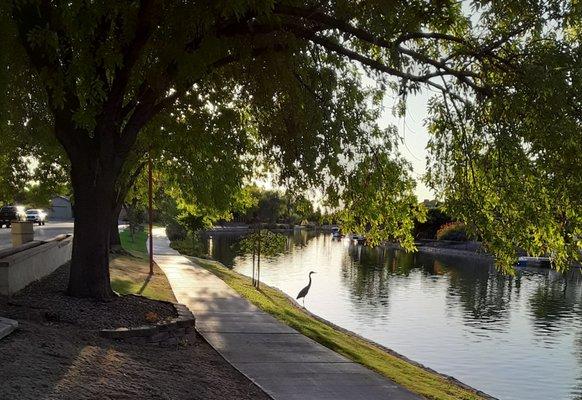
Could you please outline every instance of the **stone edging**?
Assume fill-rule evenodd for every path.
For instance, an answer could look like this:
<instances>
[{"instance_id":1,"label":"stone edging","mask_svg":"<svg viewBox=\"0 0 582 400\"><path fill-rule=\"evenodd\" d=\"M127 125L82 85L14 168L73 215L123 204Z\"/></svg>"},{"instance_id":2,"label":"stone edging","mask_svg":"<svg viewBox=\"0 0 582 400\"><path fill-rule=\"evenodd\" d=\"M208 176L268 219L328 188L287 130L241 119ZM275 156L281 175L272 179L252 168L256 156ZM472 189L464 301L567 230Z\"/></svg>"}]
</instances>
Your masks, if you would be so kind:
<instances>
[{"instance_id":1,"label":"stone edging","mask_svg":"<svg viewBox=\"0 0 582 400\"><path fill-rule=\"evenodd\" d=\"M121 340L125 342L139 344L150 344L165 347L175 346L182 342L193 342L196 338L197 334L195 328L195 317L185 305L177 303L172 303L178 315L178 317L168 322L131 328L104 329L99 331L101 337L110 339Z\"/></svg>"}]
</instances>

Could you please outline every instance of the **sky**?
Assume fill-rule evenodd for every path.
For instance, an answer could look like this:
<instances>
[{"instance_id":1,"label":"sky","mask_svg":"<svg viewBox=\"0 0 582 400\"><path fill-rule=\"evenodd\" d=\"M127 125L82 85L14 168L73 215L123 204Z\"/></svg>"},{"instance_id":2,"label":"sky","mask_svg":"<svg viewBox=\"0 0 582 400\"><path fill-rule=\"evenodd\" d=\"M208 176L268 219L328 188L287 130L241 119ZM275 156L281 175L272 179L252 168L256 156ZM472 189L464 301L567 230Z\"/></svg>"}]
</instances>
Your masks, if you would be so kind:
<instances>
[{"instance_id":1,"label":"sky","mask_svg":"<svg viewBox=\"0 0 582 400\"><path fill-rule=\"evenodd\" d=\"M429 135L425 126L424 121L428 115L427 108L427 103L430 95L426 93L422 93L414 96L410 96L407 100L407 109L405 117L395 117L392 112L392 108L396 105L396 99L387 95L383 104L384 109L382 116L379 121L380 126L384 128L391 124L397 126L402 142L399 147L400 153L412 164L413 170L413 176L417 182L416 194L419 201L426 199L433 199L434 195L430 189L420 180L426 169L426 159L427 153L426 146L429 139Z\"/></svg>"}]
</instances>

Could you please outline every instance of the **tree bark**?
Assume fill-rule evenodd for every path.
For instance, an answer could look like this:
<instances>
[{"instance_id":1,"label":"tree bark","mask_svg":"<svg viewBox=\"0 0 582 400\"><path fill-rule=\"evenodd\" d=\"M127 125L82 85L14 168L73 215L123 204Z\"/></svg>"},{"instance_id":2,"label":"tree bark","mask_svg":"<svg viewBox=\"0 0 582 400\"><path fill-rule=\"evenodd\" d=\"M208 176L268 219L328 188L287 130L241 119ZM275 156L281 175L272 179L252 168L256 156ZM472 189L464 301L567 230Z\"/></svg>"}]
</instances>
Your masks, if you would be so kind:
<instances>
[{"instance_id":1,"label":"tree bark","mask_svg":"<svg viewBox=\"0 0 582 400\"><path fill-rule=\"evenodd\" d=\"M68 292L73 297L89 297L99 299L107 299L115 296L110 284L109 265L109 259L111 224L114 212L115 187L116 177L114 167L103 162L95 155L86 154L71 163L71 174L75 200L75 222L71 265Z\"/></svg>"},{"instance_id":2,"label":"tree bark","mask_svg":"<svg viewBox=\"0 0 582 400\"><path fill-rule=\"evenodd\" d=\"M127 178L126 182L119 184L116 193L114 204L114 214L111 222L110 245L112 247L120 247L121 243L118 226L119 216L124 206L125 199L130 189L132 188L147 162L140 162L132 173ZM133 237L133 230L132 232L132 239Z\"/></svg>"},{"instance_id":3,"label":"tree bark","mask_svg":"<svg viewBox=\"0 0 582 400\"><path fill-rule=\"evenodd\" d=\"M121 202L119 205L115 205L113 212L113 216L111 220L110 231L110 247L114 247L121 246L121 242L118 225L119 217L122 207Z\"/></svg>"},{"instance_id":4,"label":"tree bark","mask_svg":"<svg viewBox=\"0 0 582 400\"><path fill-rule=\"evenodd\" d=\"M256 250L254 246L253 245L252 263L252 282L253 288L255 285L255 266Z\"/></svg>"}]
</instances>

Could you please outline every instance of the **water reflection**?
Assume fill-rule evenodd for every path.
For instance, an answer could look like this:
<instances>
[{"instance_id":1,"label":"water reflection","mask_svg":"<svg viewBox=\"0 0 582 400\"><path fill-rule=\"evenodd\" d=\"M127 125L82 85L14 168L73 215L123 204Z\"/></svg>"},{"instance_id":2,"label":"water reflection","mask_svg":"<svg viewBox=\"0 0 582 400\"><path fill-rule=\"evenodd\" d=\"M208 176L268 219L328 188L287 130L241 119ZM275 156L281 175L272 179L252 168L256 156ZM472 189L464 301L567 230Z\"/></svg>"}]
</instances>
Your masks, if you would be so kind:
<instances>
[{"instance_id":1,"label":"water reflection","mask_svg":"<svg viewBox=\"0 0 582 400\"><path fill-rule=\"evenodd\" d=\"M531 314L534 321L534 328L541 338L546 338L550 341L553 337L552 333L558 333L564 330L569 325L579 320L581 315L580 300L582 292L582 287L579 276L575 271L571 271L568 277L565 278L558 274L552 271L546 271L540 274L539 284L529 299L531 310Z\"/></svg>"},{"instance_id":2,"label":"water reflection","mask_svg":"<svg viewBox=\"0 0 582 400\"><path fill-rule=\"evenodd\" d=\"M512 295L519 296L519 289L513 289L520 286L515 284L513 277L504 276L496 272L493 266L485 263L473 263L460 268L448 267L449 286L447 291L448 301L454 304L459 302L464 310L462 315L465 323L473 327L486 330L494 329L499 330L505 329L508 320L509 304L512 300Z\"/></svg>"},{"instance_id":3,"label":"water reflection","mask_svg":"<svg viewBox=\"0 0 582 400\"><path fill-rule=\"evenodd\" d=\"M304 231L288 233L288 247L285 253L264 262L261 273L265 281L293 296L306 284L308 270L318 271L306 303L310 310L333 322L393 349L409 357L503 399L574 399L582 396L582 274L577 270L563 276L547 269L529 269L520 271L513 277L500 274L487 262L448 257L437 257L421 253L406 253L396 250L363 247L346 240L333 240L331 236ZM251 268L250 257L235 253L238 234L214 234L208 248L213 257L242 273L249 274Z\"/></svg>"}]
</instances>

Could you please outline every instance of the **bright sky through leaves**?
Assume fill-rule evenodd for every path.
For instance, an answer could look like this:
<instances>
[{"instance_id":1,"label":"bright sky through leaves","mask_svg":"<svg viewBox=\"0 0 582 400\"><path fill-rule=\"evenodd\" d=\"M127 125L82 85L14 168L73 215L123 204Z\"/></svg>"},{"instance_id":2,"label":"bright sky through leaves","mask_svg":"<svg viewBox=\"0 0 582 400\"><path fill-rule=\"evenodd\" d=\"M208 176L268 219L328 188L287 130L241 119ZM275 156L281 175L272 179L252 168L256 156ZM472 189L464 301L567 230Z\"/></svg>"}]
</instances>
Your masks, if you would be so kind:
<instances>
[{"instance_id":1,"label":"bright sky through leaves","mask_svg":"<svg viewBox=\"0 0 582 400\"><path fill-rule=\"evenodd\" d=\"M422 177L426 169L426 158L427 154L426 147L429 137L429 135L423 122L427 115L427 104L428 94L421 94L412 96L408 99L406 117L395 117L392 112L392 108L395 106L396 98L387 97L384 101L384 112L379 122L380 126L384 128L390 124L397 126L399 134L402 140L399 146L400 153L410 162L413 168L413 176L417 183L415 192L419 201L426 199L434 199L434 194L422 181Z\"/></svg>"}]
</instances>

